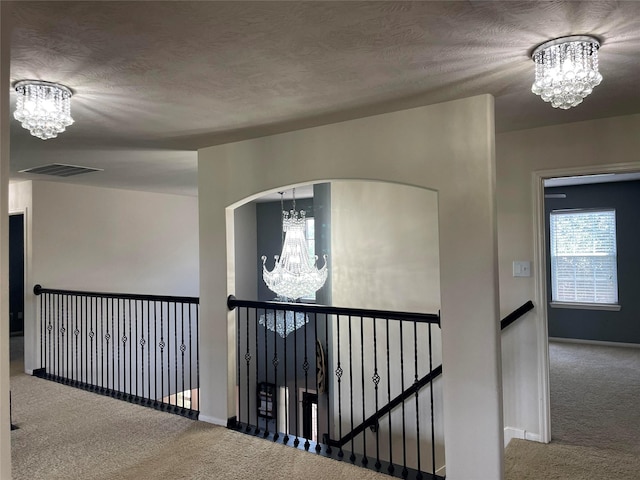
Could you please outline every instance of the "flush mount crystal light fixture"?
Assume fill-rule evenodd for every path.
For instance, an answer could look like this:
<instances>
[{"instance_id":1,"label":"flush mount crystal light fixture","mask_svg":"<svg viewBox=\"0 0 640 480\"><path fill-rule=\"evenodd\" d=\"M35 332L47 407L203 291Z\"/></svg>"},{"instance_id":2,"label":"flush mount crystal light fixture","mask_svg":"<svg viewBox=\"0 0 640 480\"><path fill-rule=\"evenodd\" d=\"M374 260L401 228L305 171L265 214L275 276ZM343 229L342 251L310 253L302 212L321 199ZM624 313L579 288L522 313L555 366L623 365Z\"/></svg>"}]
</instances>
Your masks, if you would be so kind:
<instances>
[{"instance_id":1,"label":"flush mount crystal light fixture","mask_svg":"<svg viewBox=\"0 0 640 480\"><path fill-rule=\"evenodd\" d=\"M72 124L73 120L70 114L70 100L72 93L68 87L55 83L40 81L25 80L15 83L14 88L18 95L14 117L21 123L24 128L29 130L32 135L44 140L57 137L58 134L65 131L66 127Z\"/></svg>"},{"instance_id":2,"label":"flush mount crystal light fixture","mask_svg":"<svg viewBox=\"0 0 640 480\"><path fill-rule=\"evenodd\" d=\"M295 202L295 188L293 194L293 208L288 212L283 209L283 196L281 192L282 230L284 237L281 254L275 256L275 264L273 270L269 271L266 266L267 257L262 255L263 269L263 280L270 290L277 294L279 300L292 301L305 297L309 297L322 287L326 281L328 275L327 262L327 256L323 255L324 264L320 269L316 265L318 257L310 254L305 236L306 222L306 213L303 209L297 212ZM262 315L258 322L270 330L278 332L283 338L290 333L308 323L308 318L306 314L300 312L282 311L277 310Z\"/></svg>"},{"instance_id":3,"label":"flush mount crystal light fixture","mask_svg":"<svg viewBox=\"0 0 640 480\"><path fill-rule=\"evenodd\" d=\"M535 81L532 86L532 92L540 96L546 102L550 102L554 108L568 109L581 103L603 79L598 68L598 51L601 43L594 37L583 35L557 38L539 45L532 53L532 58L535 64Z\"/></svg>"}]
</instances>

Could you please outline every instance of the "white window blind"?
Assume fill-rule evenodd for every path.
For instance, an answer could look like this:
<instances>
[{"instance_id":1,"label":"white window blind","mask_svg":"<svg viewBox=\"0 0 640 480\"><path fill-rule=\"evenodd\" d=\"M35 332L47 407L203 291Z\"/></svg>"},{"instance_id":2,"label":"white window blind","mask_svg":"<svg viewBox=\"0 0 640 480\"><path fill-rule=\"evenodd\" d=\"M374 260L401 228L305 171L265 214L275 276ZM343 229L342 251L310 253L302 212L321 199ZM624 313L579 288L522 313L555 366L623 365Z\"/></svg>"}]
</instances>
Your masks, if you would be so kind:
<instances>
[{"instance_id":1,"label":"white window blind","mask_svg":"<svg viewBox=\"0 0 640 480\"><path fill-rule=\"evenodd\" d=\"M552 301L559 302L592 303L597 304L617 304L618 300L616 240L616 224L615 209L605 210L571 210L551 212L550 219L551 267L552 287Z\"/></svg>"}]
</instances>

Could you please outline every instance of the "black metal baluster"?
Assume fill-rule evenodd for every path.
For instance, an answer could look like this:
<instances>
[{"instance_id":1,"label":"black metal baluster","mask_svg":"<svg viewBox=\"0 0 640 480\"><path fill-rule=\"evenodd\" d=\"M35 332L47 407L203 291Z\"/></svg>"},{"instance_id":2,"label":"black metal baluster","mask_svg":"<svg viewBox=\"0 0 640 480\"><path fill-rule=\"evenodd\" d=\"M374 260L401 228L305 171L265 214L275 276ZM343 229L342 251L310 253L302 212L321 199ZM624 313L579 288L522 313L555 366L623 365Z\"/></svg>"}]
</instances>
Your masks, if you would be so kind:
<instances>
[{"instance_id":1,"label":"black metal baluster","mask_svg":"<svg viewBox=\"0 0 640 480\"><path fill-rule=\"evenodd\" d=\"M80 314L81 318L80 323L80 329L83 336L80 342L80 366L81 372L80 379L83 384L87 384L87 377L86 373L87 367L86 346L87 348L86 341L84 338L84 333L87 329L86 320L87 322L87 308L86 310L87 297L82 295L80 306Z\"/></svg>"},{"instance_id":2,"label":"black metal baluster","mask_svg":"<svg viewBox=\"0 0 640 480\"><path fill-rule=\"evenodd\" d=\"M406 430L405 407L405 400L403 397L402 402L402 427L403 435L402 433L403 453L403 468L402 475L404 479L408 474L406 456ZM404 360L403 337L403 322L401 319L399 322L400 340L400 356L401 378L401 390L403 393L405 389L404 374Z\"/></svg>"},{"instance_id":3,"label":"black metal baluster","mask_svg":"<svg viewBox=\"0 0 640 480\"><path fill-rule=\"evenodd\" d=\"M242 309L238 308L236 311L236 385L237 389L236 406L237 406L236 415L238 422L242 422L242 410L240 406L242 397L242 366L240 362L240 352L242 348L239 340L242 338ZM247 310L245 307L245 315Z\"/></svg>"},{"instance_id":4,"label":"black metal baluster","mask_svg":"<svg viewBox=\"0 0 640 480\"><path fill-rule=\"evenodd\" d=\"M103 332L104 324L104 299L100 297L100 309L101 313L100 318L100 328L101 336L100 334L101 342L100 340L101 346L101 392L104 393L105 389L104 385L105 365L104 341L105 337ZM108 359L107 364L108 366ZM107 324L108 327L108 321Z\"/></svg>"},{"instance_id":5,"label":"black metal baluster","mask_svg":"<svg viewBox=\"0 0 640 480\"><path fill-rule=\"evenodd\" d=\"M288 398L287 367L287 321L288 317L287 312L285 312L284 321L284 376L283 380L284 398L284 426L285 424L284 432L283 443L287 444L289 440L289 425ZM291 312L294 316L294 331L295 329L295 318L296 312Z\"/></svg>"},{"instance_id":6,"label":"black metal baluster","mask_svg":"<svg viewBox=\"0 0 640 480\"><path fill-rule=\"evenodd\" d=\"M61 322L61 318L60 293L56 297L56 357L56 376L59 380L60 374L60 338L59 331Z\"/></svg>"},{"instance_id":7,"label":"black metal baluster","mask_svg":"<svg viewBox=\"0 0 640 480\"><path fill-rule=\"evenodd\" d=\"M353 432L354 428L354 420L353 397L353 355L352 332L352 317L350 314L348 317L348 325L349 353L349 369L350 397L350 431ZM356 457L355 454L355 447L354 445L355 435L351 434L351 452L350 459L353 463Z\"/></svg>"},{"instance_id":8,"label":"black metal baluster","mask_svg":"<svg viewBox=\"0 0 640 480\"><path fill-rule=\"evenodd\" d=\"M319 403L320 396L319 396L318 381L317 362L318 338L318 334L317 315L315 312L313 315L314 329L314 352L316 357L315 382L316 390L318 393L316 396L316 399ZM321 441L320 434L321 430L320 423L320 415L316 415L316 430L317 434L316 439L316 444L315 448L318 453L321 449Z\"/></svg>"},{"instance_id":9,"label":"black metal baluster","mask_svg":"<svg viewBox=\"0 0 640 480\"><path fill-rule=\"evenodd\" d=\"M421 460L421 452L420 445L421 447L420 432L420 411L419 407L418 368L418 353L417 330L417 323L414 319L413 326L414 324L414 379L415 397L416 419L416 427L417 469L418 471L416 479L421 480L422 479Z\"/></svg>"},{"instance_id":10,"label":"black metal baluster","mask_svg":"<svg viewBox=\"0 0 640 480\"><path fill-rule=\"evenodd\" d=\"M48 339L47 343L49 363L48 361L48 370L45 372L49 374L54 371L54 356L53 358L54 345L52 337L53 323L52 324L53 308L53 299L51 294L47 294L47 331Z\"/></svg>"},{"instance_id":11,"label":"black metal baluster","mask_svg":"<svg viewBox=\"0 0 640 480\"><path fill-rule=\"evenodd\" d=\"M74 306L75 313L74 320L74 329L73 334L74 332L75 348L75 379L77 383L81 382L81 375L80 377L81 370L78 359L79 352L78 349L78 338L80 331L78 328L78 320L79 310L78 302L83 297L77 297L76 295Z\"/></svg>"},{"instance_id":12,"label":"black metal baluster","mask_svg":"<svg viewBox=\"0 0 640 480\"><path fill-rule=\"evenodd\" d=\"M128 356L129 360L128 364L129 374L129 387L127 392L129 401L133 401L133 373L132 369L134 364L133 359L132 349L134 340L134 336L132 334L132 328L133 320L131 304L132 300L128 299L126 303L128 315L128 338L129 354ZM135 366L137 373L137 356ZM126 333L126 323L124 327ZM125 364L125 369L127 368L127 364ZM126 387L126 380L125 382L125 389ZM137 381L137 375L136 377L136 383ZM137 334L136 339L137 341Z\"/></svg>"},{"instance_id":13,"label":"black metal baluster","mask_svg":"<svg viewBox=\"0 0 640 480\"><path fill-rule=\"evenodd\" d=\"M338 434L340 439L342 439L342 409L341 386L341 380L343 372L341 365L341 347L340 349L341 342L340 319L340 315L336 315L337 323L337 365L335 373L337 377L338 387L338 399L339 421L339 430ZM338 455L341 459L344 455L342 442L340 440L339 446L339 450Z\"/></svg>"},{"instance_id":14,"label":"black metal baluster","mask_svg":"<svg viewBox=\"0 0 640 480\"><path fill-rule=\"evenodd\" d=\"M61 332L62 351L61 364L61 379L64 384L69 384L69 361L69 354L67 329L68 323L68 295L62 295L62 300Z\"/></svg>"},{"instance_id":15,"label":"black metal baluster","mask_svg":"<svg viewBox=\"0 0 640 480\"><path fill-rule=\"evenodd\" d=\"M436 471L435 443L435 434L434 417L433 384L433 374L430 380L430 405L431 427L431 444L432 466L432 474L435 475ZM429 333L428 337L429 345L429 371L433 372L432 345L432 331L431 333L432 325L430 324L428 325Z\"/></svg>"},{"instance_id":16,"label":"black metal baluster","mask_svg":"<svg viewBox=\"0 0 640 480\"><path fill-rule=\"evenodd\" d=\"M375 427L376 451L376 461L375 466L378 471L381 467L380 456L379 433L379 388L380 376L378 372L377 338L377 327L378 319L373 317L373 330L374 350L373 354L374 358L374 372L372 379L375 391L375 404L376 420Z\"/></svg>"},{"instance_id":17,"label":"black metal baluster","mask_svg":"<svg viewBox=\"0 0 640 480\"><path fill-rule=\"evenodd\" d=\"M115 346L118 341L114 323L114 300L112 297L110 302L111 306L111 330L109 333L110 336L109 341L111 341L111 361L112 365L111 372L111 396L115 396L114 395L116 388L115 383L116 377L116 373L115 369L116 363ZM109 305L109 301L107 305Z\"/></svg>"},{"instance_id":18,"label":"black metal baluster","mask_svg":"<svg viewBox=\"0 0 640 480\"><path fill-rule=\"evenodd\" d=\"M259 326L259 311L257 308L255 311L255 345L256 367L256 416L255 429L254 434L256 435L260 433L259 416L260 401L257 397L257 391L259 387L259 342L258 338Z\"/></svg>"},{"instance_id":19,"label":"black metal baluster","mask_svg":"<svg viewBox=\"0 0 640 480\"><path fill-rule=\"evenodd\" d=\"M245 358L247 370L246 388L247 390L246 394L247 402L247 410L246 427L245 429L248 433L250 430L250 369L250 365L251 357L249 344L250 340L250 335L249 310L248 306L245 310L246 318L246 347Z\"/></svg>"},{"instance_id":20,"label":"black metal baluster","mask_svg":"<svg viewBox=\"0 0 640 480\"><path fill-rule=\"evenodd\" d=\"M71 355L70 340L70 335L68 335L69 327L69 302L70 298L69 295L65 295L63 298L67 300L63 304L63 308L64 312L63 317L63 327L62 334L64 347L66 351L65 352L64 360L66 361L66 367L64 370L65 384L69 384L71 375L69 374L70 366ZM65 334L66 336L66 342L65 339Z\"/></svg>"},{"instance_id":21,"label":"black metal baluster","mask_svg":"<svg viewBox=\"0 0 640 480\"><path fill-rule=\"evenodd\" d=\"M305 317L304 334L304 358L303 367L305 378L305 394L308 393L308 372L309 368L308 355L308 324ZM310 444L309 440L305 434L305 439L304 448L308 451ZM303 394L303 402L305 397Z\"/></svg>"},{"instance_id":22,"label":"black metal baluster","mask_svg":"<svg viewBox=\"0 0 640 480\"><path fill-rule=\"evenodd\" d=\"M288 312L285 312L284 319L284 376L283 380L284 390L284 436L281 442L285 444L289 443L289 391L287 373L287 324ZM293 324L293 329L295 332L295 318L296 312L291 312L294 317Z\"/></svg>"},{"instance_id":23,"label":"black metal baluster","mask_svg":"<svg viewBox=\"0 0 640 480\"><path fill-rule=\"evenodd\" d=\"M294 367L294 381L295 421L295 438L293 444L297 449L299 443L299 403L298 380L298 372L297 368L298 364L298 352L297 345L298 329L295 329L293 333L294 335L294 359L293 363ZM306 312L305 314L305 321L306 319Z\"/></svg>"},{"instance_id":24,"label":"black metal baluster","mask_svg":"<svg viewBox=\"0 0 640 480\"><path fill-rule=\"evenodd\" d=\"M322 373L326 396L326 410L327 422L326 445L326 454L332 454L332 449L330 441L331 435L331 427L330 429L331 420L329 386L327 375L327 367L330 363L329 358L329 350L330 352L329 343L329 317L325 313L324 318L326 355L324 369Z\"/></svg>"},{"instance_id":25,"label":"black metal baluster","mask_svg":"<svg viewBox=\"0 0 640 480\"><path fill-rule=\"evenodd\" d=\"M166 320L167 330L167 339L165 345L167 349L167 394L168 402L166 402L170 404L171 387L170 386L171 375L170 368L170 306L168 301L167 304L167 316ZM163 387L162 396L164 398L165 393L164 389ZM163 404L164 400L163 398Z\"/></svg>"},{"instance_id":26,"label":"black metal baluster","mask_svg":"<svg viewBox=\"0 0 640 480\"><path fill-rule=\"evenodd\" d=\"M177 315L177 303L178 302L174 301L174 320L173 324L174 328L174 356L174 365L175 375L174 377L175 381L174 386L175 392L174 403L174 407L173 411L176 412L178 411L178 391L179 393L178 384L178 348ZM169 394L171 394L171 390L169 390ZM182 393L183 399L184 397L184 393Z\"/></svg>"},{"instance_id":27,"label":"black metal baluster","mask_svg":"<svg viewBox=\"0 0 640 480\"><path fill-rule=\"evenodd\" d=\"M189 379L190 399L190 403L189 408L193 409L194 406L193 401L193 384L192 380L193 364L193 354L192 331L192 307L190 304L188 307L188 325L189 347Z\"/></svg>"},{"instance_id":28,"label":"black metal baluster","mask_svg":"<svg viewBox=\"0 0 640 480\"><path fill-rule=\"evenodd\" d=\"M199 304L196 304L196 309L195 307L196 313L196 373L197 391L196 391L198 410L199 408L199 394L200 390L199 377L199 323ZM193 408L193 403L192 406Z\"/></svg>"},{"instance_id":29,"label":"black metal baluster","mask_svg":"<svg viewBox=\"0 0 640 480\"><path fill-rule=\"evenodd\" d=\"M365 410L366 404L365 402L366 398L365 391L364 350L364 320L362 316L360 318L360 337L361 359L361 377L362 399L362 420L364 421L366 418L366 414ZM363 443L363 453L362 464L366 466L368 464L366 435L367 431L365 428L362 433Z\"/></svg>"},{"instance_id":30,"label":"black metal baluster","mask_svg":"<svg viewBox=\"0 0 640 480\"><path fill-rule=\"evenodd\" d=\"M139 377L138 372L140 368L144 369L144 356L143 354L140 361L139 354L139 349L140 343L138 331L140 326L141 334L144 336L143 325L139 325L138 318L138 304L142 310L143 306L143 301L135 301L133 311L134 316L129 318L132 318L135 325L135 355L136 359L135 366L135 392L136 402L140 402L139 387ZM133 338L130 347L130 349L133 345ZM144 381L142 379L142 385L144 385ZM131 309L131 303L130 306Z\"/></svg>"},{"instance_id":31,"label":"black metal baluster","mask_svg":"<svg viewBox=\"0 0 640 480\"><path fill-rule=\"evenodd\" d=\"M389 324L389 320L387 317L386 322L386 344L387 366L387 390L388 396L387 400L389 404L391 401L391 381L390 358L390 345ZM388 472L392 475L395 469L393 464L392 421L392 415L390 411L387 415L388 419L389 452L389 461Z\"/></svg>"},{"instance_id":32,"label":"black metal baluster","mask_svg":"<svg viewBox=\"0 0 640 480\"><path fill-rule=\"evenodd\" d=\"M114 334L113 299L106 299L107 323L107 332L106 336L107 344L107 388L109 391L109 377L110 379L109 370L109 345L111 342L111 386L110 390L112 395L115 388L114 382L115 380L115 359L114 344L116 343L111 340ZM109 317L111 320L111 329L109 326ZM109 316L109 310L111 310L111 314ZM108 307L111 306L111 309Z\"/></svg>"},{"instance_id":33,"label":"black metal baluster","mask_svg":"<svg viewBox=\"0 0 640 480\"><path fill-rule=\"evenodd\" d=\"M97 363L97 353L94 354L94 351L97 351L97 346L94 350L94 345L95 331L97 329L97 324L93 321L97 322L97 314L96 312L97 308L95 303L93 297L90 297L90 302L89 309L91 313L90 317L91 329L89 334L91 346L89 351L90 365L90 372L92 389L97 381L97 374L94 381L94 357ZM96 326L95 330L94 329L94 323Z\"/></svg>"},{"instance_id":34,"label":"black metal baluster","mask_svg":"<svg viewBox=\"0 0 640 480\"><path fill-rule=\"evenodd\" d=\"M151 405L151 379L152 375L151 370L151 352L152 348L151 327L150 328L151 320L151 305L149 301L147 301L147 338L149 343L149 347L147 349L147 361L148 393L146 397L146 405ZM144 381L144 370L143 372L143 383ZM144 311L143 313L143 321L144 319Z\"/></svg>"},{"instance_id":35,"label":"black metal baluster","mask_svg":"<svg viewBox=\"0 0 640 480\"><path fill-rule=\"evenodd\" d=\"M39 302L39 311L40 333L40 368L44 368L46 373L45 345L45 338L44 315L45 295L40 295Z\"/></svg>"},{"instance_id":36,"label":"black metal baluster","mask_svg":"<svg viewBox=\"0 0 640 480\"><path fill-rule=\"evenodd\" d=\"M140 360L141 360L139 364L141 368L141 380L140 384L141 388L141 395L139 395L139 401L142 402L145 397L145 385L144 372L145 374L144 361L145 357L144 354L146 339L145 341L144 322L144 301L140 301L140 327L141 337L138 343L140 346ZM147 367L149 363L147 352ZM137 315L137 308L136 310L136 317Z\"/></svg>"},{"instance_id":37,"label":"black metal baluster","mask_svg":"<svg viewBox=\"0 0 640 480\"><path fill-rule=\"evenodd\" d=\"M118 388L118 398L122 398L123 390L121 380L121 360L120 341L123 345L123 353L125 352L126 342L126 337L124 334L124 324L121 332L120 324L121 326L121 320L124 321L124 311L122 311L122 319L121 316L121 308L120 299L116 299L117 319L117 336L116 338L118 342L117 354ZM126 389L126 375L123 381ZM125 360L126 362L126 355Z\"/></svg>"},{"instance_id":38,"label":"black metal baluster","mask_svg":"<svg viewBox=\"0 0 640 480\"><path fill-rule=\"evenodd\" d=\"M236 375L237 398L235 398L236 408L236 417L238 422L241 422L241 405L242 391L241 393L242 385L240 361L241 349L241 317L242 309L238 308L235 313L236 321L236 366L235 377Z\"/></svg>"},{"instance_id":39,"label":"black metal baluster","mask_svg":"<svg viewBox=\"0 0 640 480\"><path fill-rule=\"evenodd\" d=\"M53 299L51 294L47 294L47 324L48 338L47 345L49 352L49 362L48 369L46 373L51 374L54 370L54 359L53 355L54 349L54 343L52 338L52 334L53 328L52 318L54 314L53 309Z\"/></svg>"},{"instance_id":40,"label":"black metal baluster","mask_svg":"<svg viewBox=\"0 0 640 480\"><path fill-rule=\"evenodd\" d=\"M275 418L274 436L273 439L274 442L278 440L279 436L278 421L279 389L280 389L278 382L278 367L279 363L277 343L277 335L278 335L276 326L277 324L276 320L277 318L275 309L274 311L274 355L273 362L275 378L274 405L276 405L276 408L274 408ZM284 313L286 314L286 310Z\"/></svg>"},{"instance_id":41,"label":"black metal baluster","mask_svg":"<svg viewBox=\"0 0 640 480\"><path fill-rule=\"evenodd\" d=\"M269 376L268 359L268 330L266 326L267 324L268 316L267 318L268 313L266 309L264 311L265 324L264 337L264 347L265 351L264 356L265 384L269 382L268 374ZM264 438L268 437L269 433L269 421L270 421L269 417L265 415L265 425ZM274 320L274 326L275 324L275 318ZM268 411L266 409L265 413Z\"/></svg>"},{"instance_id":42,"label":"black metal baluster","mask_svg":"<svg viewBox=\"0 0 640 480\"><path fill-rule=\"evenodd\" d=\"M164 373L163 366L164 368L163 357L164 344L163 333L163 318L162 303L160 303L160 342L157 342L157 330L158 328L156 316L156 310L157 302L154 302L154 313L155 335L156 346L155 350L156 356L155 366L156 374L155 373L156 381L156 388L154 396L155 400L154 405L157 407L159 403L158 400L161 400L164 393ZM158 395L157 387L157 383L158 371L160 375L161 388L160 397ZM160 349L160 367L158 370L157 352L158 346Z\"/></svg>"},{"instance_id":43,"label":"black metal baluster","mask_svg":"<svg viewBox=\"0 0 640 480\"><path fill-rule=\"evenodd\" d=\"M182 413L185 414L185 365L184 367L185 359L185 354L186 348L184 334L184 323L185 317L184 312L185 304L181 302L181 344L180 348L181 354L182 380L182 385L181 389L182 393Z\"/></svg>"}]
</instances>

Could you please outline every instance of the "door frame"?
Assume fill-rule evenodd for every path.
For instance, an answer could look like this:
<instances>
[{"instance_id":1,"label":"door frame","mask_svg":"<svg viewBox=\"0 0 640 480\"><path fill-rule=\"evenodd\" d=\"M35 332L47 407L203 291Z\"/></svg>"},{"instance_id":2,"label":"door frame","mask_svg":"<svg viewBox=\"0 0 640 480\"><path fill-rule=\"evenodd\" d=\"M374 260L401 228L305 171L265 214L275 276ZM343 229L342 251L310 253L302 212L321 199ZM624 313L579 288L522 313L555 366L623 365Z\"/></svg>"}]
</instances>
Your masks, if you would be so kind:
<instances>
[{"instance_id":1,"label":"door frame","mask_svg":"<svg viewBox=\"0 0 640 480\"><path fill-rule=\"evenodd\" d=\"M546 278L547 274L546 235L545 231L546 220L544 204L544 180L561 177L621 173L633 173L640 172L640 163L622 163L618 164L583 166L532 171L533 212L534 240L534 271L539 272L535 277L535 283L534 302L539 313L538 318L537 338L538 348L538 386L540 402L539 406L540 440L548 444L551 440L551 416L549 374L549 346L548 323L547 286Z\"/></svg>"}]
</instances>

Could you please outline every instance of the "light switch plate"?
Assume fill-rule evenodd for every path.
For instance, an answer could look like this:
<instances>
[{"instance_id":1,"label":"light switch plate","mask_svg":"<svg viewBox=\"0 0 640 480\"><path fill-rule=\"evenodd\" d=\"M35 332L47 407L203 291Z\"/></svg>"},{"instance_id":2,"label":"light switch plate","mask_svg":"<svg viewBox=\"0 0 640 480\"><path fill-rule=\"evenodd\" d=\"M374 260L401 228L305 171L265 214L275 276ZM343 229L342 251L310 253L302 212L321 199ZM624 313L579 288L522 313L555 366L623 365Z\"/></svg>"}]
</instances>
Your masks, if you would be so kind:
<instances>
[{"instance_id":1,"label":"light switch plate","mask_svg":"<svg viewBox=\"0 0 640 480\"><path fill-rule=\"evenodd\" d=\"M513 261L513 277L531 277L531 261Z\"/></svg>"}]
</instances>

